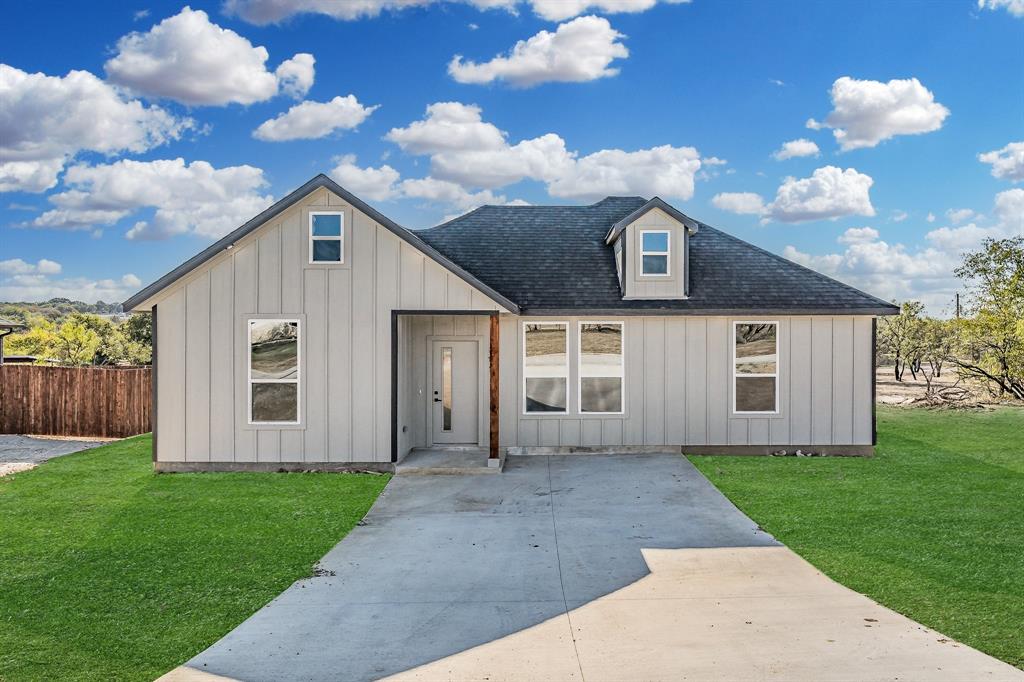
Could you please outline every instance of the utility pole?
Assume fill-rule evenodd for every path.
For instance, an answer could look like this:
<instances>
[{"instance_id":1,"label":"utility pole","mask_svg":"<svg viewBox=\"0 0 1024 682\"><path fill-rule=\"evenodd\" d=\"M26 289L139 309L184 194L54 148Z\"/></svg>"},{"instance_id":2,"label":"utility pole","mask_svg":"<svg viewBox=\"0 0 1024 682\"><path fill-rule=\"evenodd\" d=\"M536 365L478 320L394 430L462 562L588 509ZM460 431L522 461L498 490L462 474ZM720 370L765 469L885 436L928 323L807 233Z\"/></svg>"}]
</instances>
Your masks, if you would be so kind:
<instances>
[{"instance_id":1,"label":"utility pole","mask_svg":"<svg viewBox=\"0 0 1024 682\"><path fill-rule=\"evenodd\" d=\"M961 316L960 295L959 292L955 294L956 300L956 318L959 320Z\"/></svg>"}]
</instances>

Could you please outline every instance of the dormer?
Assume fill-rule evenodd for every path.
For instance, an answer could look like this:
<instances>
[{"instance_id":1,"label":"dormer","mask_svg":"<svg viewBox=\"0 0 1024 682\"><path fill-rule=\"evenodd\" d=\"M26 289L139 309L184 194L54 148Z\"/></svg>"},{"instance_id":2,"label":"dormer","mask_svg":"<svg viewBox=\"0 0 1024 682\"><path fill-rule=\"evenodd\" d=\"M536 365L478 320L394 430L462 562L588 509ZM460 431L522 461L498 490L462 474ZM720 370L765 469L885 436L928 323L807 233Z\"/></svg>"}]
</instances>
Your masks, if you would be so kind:
<instances>
[{"instance_id":1,"label":"dormer","mask_svg":"<svg viewBox=\"0 0 1024 682\"><path fill-rule=\"evenodd\" d=\"M656 196L611 227L605 240L614 250L620 289L625 300L640 299L670 300L687 298L689 294L689 274L688 270L689 238L697 232L699 224Z\"/></svg>"}]
</instances>

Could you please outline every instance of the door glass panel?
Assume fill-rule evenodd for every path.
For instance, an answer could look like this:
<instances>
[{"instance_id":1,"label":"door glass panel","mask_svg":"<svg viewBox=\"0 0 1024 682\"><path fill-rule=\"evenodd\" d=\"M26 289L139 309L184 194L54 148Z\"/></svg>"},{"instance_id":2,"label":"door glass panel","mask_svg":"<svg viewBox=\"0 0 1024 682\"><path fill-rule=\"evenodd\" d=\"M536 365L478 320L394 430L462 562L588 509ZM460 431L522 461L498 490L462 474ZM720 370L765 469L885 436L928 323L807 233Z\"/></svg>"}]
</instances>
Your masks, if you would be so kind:
<instances>
[{"instance_id":1,"label":"door glass panel","mask_svg":"<svg viewBox=\"0 0 1024 682\"><path fill-rule=\"evenodd\" d=\"M442 431L451 431L452 427L452 347L442 347L441 351L442 359Z\"/></svg>"}]
</instances>

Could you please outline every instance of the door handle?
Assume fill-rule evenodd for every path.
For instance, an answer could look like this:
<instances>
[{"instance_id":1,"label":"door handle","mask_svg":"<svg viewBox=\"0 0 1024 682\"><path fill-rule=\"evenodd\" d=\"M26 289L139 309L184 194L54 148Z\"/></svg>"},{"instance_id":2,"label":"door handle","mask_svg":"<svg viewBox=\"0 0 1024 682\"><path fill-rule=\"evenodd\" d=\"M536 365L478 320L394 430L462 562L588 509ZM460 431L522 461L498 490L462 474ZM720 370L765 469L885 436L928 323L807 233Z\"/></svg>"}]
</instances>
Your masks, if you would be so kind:
<instances>
[{"instance_id":1,"label":"door handle","mask_svg":"<svg viewBox=\"0 0 1024 682\"><path fill-rule=\"evenodd\" d=\"M434 397L433 402L442 402L442 399Z\"/></svg>"}]
</instances>

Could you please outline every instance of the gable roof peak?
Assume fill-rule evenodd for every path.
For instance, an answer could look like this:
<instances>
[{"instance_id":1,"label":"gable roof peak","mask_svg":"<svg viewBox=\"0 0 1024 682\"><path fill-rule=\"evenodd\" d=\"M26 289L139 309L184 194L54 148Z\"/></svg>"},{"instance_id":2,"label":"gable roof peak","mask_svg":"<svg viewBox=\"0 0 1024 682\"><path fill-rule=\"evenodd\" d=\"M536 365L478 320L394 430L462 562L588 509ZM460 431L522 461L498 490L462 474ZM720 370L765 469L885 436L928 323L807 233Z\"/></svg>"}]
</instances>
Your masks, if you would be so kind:
<instances>
[{"instance_id":1,"label":"gable roof peak","mask_svg":"<svg viewBox=\"0 0 1024 682\"><path fill-rule=\"evenodd\" d=\"M606 243L612 244L626 227L637 220L651 210L657 208L663 211L686 227L691 236L697 233L700 224L659 197L655 196L631 213L612 225L606 237Z\"/></svg>"}]
</instances>

